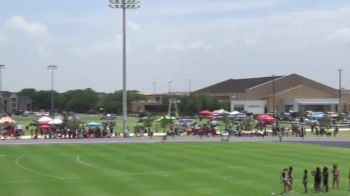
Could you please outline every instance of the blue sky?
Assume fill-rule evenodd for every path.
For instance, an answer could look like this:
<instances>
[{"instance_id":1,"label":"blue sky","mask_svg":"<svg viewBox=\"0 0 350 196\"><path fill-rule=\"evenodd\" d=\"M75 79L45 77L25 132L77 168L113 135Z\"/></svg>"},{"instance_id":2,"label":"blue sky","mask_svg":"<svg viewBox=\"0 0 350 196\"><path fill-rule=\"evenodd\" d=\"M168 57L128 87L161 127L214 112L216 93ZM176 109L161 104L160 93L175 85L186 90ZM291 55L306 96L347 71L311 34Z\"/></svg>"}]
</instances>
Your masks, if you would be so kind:
<instances>
[{"instance_id":1,"label":"blue sky","mask_svg":"<svg viewBox=\"0 0 350 196\"><path fill-rule=\"evenodd\" d=\"M338 87L338 68L343 68L343 87L350 88L349 70L350 60L350 1L346 0L194 0L143 0L139 10L128 10L127 16L128 60L128 88L152 93L154 81L156 83L156 92L166 92L168 88L167 80L172 80L172 91L188 91L188 79L192 79L192 90L231 78L258 77L277 75L300 74L333 87ZM97 91L111 92L122 88L121 62L121 10L109 9L107 0L25 0L1 0L0 23L0 64L5 64L7 68L3 72L3 90L18 91L24 88L35 88L39 90L50 90L50 75L47 69L47 64L57 64L59 68L55 73L55 89L61 92L72 89L91 87Z\"/></svg>"}]
</instances>

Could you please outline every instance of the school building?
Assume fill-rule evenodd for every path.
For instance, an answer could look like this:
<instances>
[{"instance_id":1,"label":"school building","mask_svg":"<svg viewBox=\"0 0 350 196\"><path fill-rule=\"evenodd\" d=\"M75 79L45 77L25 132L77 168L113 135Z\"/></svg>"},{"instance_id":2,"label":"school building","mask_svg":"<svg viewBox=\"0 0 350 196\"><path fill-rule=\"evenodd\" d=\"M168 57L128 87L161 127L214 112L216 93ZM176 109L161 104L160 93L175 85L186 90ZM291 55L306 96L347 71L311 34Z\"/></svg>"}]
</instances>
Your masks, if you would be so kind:
<instances>
[{"instance_id":1,"label":"school building","mask_svg":"<svg viewBox=\"0 0 350 196\"><path fill-rule=\"evenodd\" d=\"M296 112L303 111L313 111L330 112L328 111L338 112L338 108L340 105L340 112L348 112L350 109L350 92L347 90L341 90L341 96L339 96L339 89L333 88L321 83L297 74L291 74L286 76L277 76L253 78L235 79L229 79L198 90L195 92L202 92L210 94L217 97L222 100L231 100L231 111L246 111L258 114L270 112L287 112L291 110Z\"/></svg>"}]
</instances>

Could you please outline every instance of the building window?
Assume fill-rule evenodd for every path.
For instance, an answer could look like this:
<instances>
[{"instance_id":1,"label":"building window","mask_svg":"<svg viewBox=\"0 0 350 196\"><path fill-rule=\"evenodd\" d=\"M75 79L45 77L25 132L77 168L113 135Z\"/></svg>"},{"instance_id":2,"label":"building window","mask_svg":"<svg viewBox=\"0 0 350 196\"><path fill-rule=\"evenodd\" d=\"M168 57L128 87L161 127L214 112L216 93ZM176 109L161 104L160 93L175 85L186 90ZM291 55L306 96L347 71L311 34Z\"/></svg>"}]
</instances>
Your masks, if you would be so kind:
<instances>
[{"instance_id":1,"label":"building window","mask_svg":"<svg viewBox=\"0 0 350 196\"><path fill-rule=\"evenodd\" d=\"M11 98L11 102L18 102L16 100L18 99L15 98Z\"/></svg>"},{"instance_id":2,"label":"building window","mask_svg":"<svg viewBox=\"0 0 350 196\"><path fill-rule=\"evenodd\" d=\"M243 111L244 111L244 105L234 105L234 111L240 111L238 112Z\"/></svg>"}]
</instances>

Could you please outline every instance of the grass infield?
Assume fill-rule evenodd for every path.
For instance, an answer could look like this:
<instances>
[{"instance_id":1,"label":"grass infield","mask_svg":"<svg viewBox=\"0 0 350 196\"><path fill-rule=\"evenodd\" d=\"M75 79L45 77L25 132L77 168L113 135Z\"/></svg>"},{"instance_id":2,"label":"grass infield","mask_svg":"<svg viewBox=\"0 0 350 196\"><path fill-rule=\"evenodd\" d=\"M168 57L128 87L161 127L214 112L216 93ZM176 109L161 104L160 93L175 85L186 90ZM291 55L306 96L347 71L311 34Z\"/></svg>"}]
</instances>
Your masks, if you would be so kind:
<instances>
[{"instance_id":1,"label":"grass infield","mask_svg":"<svg viewBox=\"0 0 350 196\"><path fill-rule=\"evenodd\" d=\"M253 196L280 195L282 188L280 181L281 168L294 166L294 192L289 195L304 195L301 180L304 168L309 170L309 195L317 195L312 191L313 179L310 173L317 166L326 166L330 168L335 163L339 165L341 176L341 185L339 190L330 189L330 193L321 195L349 195L348 186L348 174L350 166L350 149L291 143L257 142L241 142L219 143L215 142L173 143L162 143L105 144L33 145L14 145L0 146L0 189L1 195L45 196L64 195L96 195L100 196L109 195L122 195L163 196L172 195L177 196L186 195L190 196L197 195L242 195Z\"/></svg>"}]
</instances>

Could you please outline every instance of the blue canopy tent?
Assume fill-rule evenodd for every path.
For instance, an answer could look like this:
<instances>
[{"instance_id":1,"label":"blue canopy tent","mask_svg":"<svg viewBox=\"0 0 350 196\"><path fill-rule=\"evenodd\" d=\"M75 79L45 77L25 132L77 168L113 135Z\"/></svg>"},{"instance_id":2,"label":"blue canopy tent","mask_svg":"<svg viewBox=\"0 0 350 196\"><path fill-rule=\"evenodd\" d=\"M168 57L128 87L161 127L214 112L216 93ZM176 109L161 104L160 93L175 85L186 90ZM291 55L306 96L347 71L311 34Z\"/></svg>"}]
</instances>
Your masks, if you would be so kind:
<instances>
[{"instance_id":1,"label":"blue canopy tent","mask_svg":"<svg viewBox=\"0 0 350 196\"><path fill-rule=\"evenodd\" d=\"M88 127L98 127L102 124L95 122L90 122L86 124Z\"/></svg>"}]
</instances>

